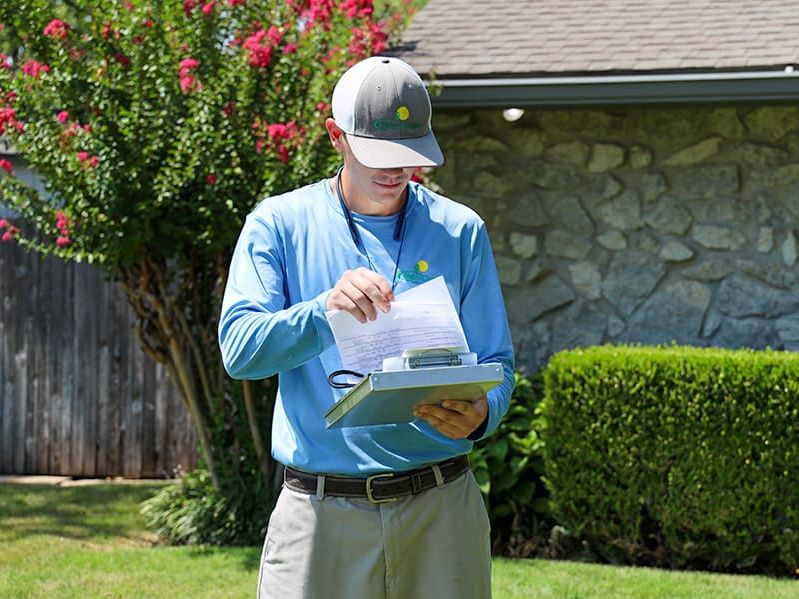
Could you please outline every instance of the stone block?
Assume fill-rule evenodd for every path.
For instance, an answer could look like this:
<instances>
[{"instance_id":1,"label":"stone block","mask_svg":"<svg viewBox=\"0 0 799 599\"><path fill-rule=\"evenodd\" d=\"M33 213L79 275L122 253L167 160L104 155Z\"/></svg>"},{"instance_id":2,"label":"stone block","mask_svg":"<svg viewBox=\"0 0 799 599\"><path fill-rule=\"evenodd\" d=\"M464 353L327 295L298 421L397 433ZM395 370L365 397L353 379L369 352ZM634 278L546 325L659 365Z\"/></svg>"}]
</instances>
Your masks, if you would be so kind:
<instances>
[{"instance_id":1,"label":"stone block","mask_svg":"<svg viewBox=\"0 0 799 599\"><path fill-rule=\"evenodd\" d=\"M767 139L776 141L789 132L799 129L799 111L794 106L763 106L755 109L745 115L744 122L750 133Z\"/></svg>"},{"instance_id":2,"label":"stone block","mask_svg":"<svg viewBox=\"0 0 799 599\"><path fill-rule=\"evenodd\" d=\"M794 292L775 289L761 282L737 273L722 280L718 288L716 305L721 313L735 318L752 317L771 319L797 311L799 300Z\"/></svg>"},{"instance_id":3,"label":"stone block","mask_svg":"<svg viewBox=\"0 0 799 599\"><path fill-rule=\"evenodd\" d=\"M630 166L634 169L640 169L645 168L651 165L653 161L653 156L652 151L645 147L640 145L634 145L629 148L629 160Z\"/></svg>"},{"instance_id":4,"label":"stone block","mask_svg":"<svg viewBox=\"0 0 799 599\"><path fill-rule=\"evenodd\" d=\"M594 226L592 220L583 208L577 197L570 195L556 195L552 194L542 199L546 210L555 222L564 228L572 232L588 237L592 236L594 232Z\"/></svg>"},{"instance_id":5,"label":"stone block","mask_svg":"<svg viewBox=\"0 0 799 599\"><path fill-rule=\"evenodd\" d=\"M597 265L587 261L581 261L571 264L569 267L572 281L572 285L576 291L587 298L592 300L599 299L602 293L601 286L601 275Z\"/></svg>"},{"instance_id":6,"label":"stone block","mask_svg":"<svg viewBox=\"0 0 799 599\"><path fill-rule=\"evenodd\" d=\"M715 198L722 197L727 194L734 194L740 189L739 171L737 165L713 165L684 168L671 178L673 189L678 195L691 198Z\"/></svg>"},{"instance_id":7,"label":"stone block","mask_svg":"<svg viewBox=\"0 0 799 599\"><path fill-rule=\"evenodd\" d=\"M608 171L619 167L624 164L625 156L625 148L614 144L598 143L593 146L590 161L588 165L589 172L599 173Z\"/></svg>"},{"instance_id":8,"label":"stone block","mask_svg":"<svg viewBox=\"0 0 799 599\"><path fill-rule=\"evenodd\" d=\"M641 178L640 186L639 187L643 201L648 204L652 203L669 190L668 184L662 173L646 173Z\"/></svg>"},{"instance_id":9,"label":"stone block","mask_svg":"<svg viewBox=\"0 0 799 599\"><path fill-rule=\"evenodd\" d=\"M552 324L552 351L555 352L571 348L597 345L602 342L606 327L606 316L589 302L578 301L573 303L554 318Z\"/></svg>"},{"instance_id":10,"label":"stone block","mask_svg":"<svg viewBox=\"0 0 799 599\"><path fill-rule=\"evenodd\" d=\"M740 231L734 228L724 226L708 225L694 225L692 235L694 240L704 247L709 249L734 251L740 249L746 242L746 236Z\"/></svg>"},{"instance_id":11,"label":"stone block","mask_svg":"<svg viewBox=\"0 0 799 599\"><path fill-rule=\"evenodd\" d=\"M677 241L668 241L663 247L660 252L661 259L668 262L683 262L689 260L694 256L694 252L688 247Z\"/></svg>"},{"instance_id":12,"label":"stone block","mask_svg":"<svg viewBox=\"0 0 799 599\"><path fill-rule=\"evenodd\" d=\"M797 261L797 242L793 231L789 230L784 241L782 242L781 253L784 264L789 267L793 267Z\"/></svg>"},{"instance_id":13,"label":"stone block","mask_svg":"<svg viewBox=\"0 0 799 599\"><path fill-rule=\"evenodd\" d=\"M611 315L608 319L608 323L607 327L608 333L612 338L615 338L625 330L626 326L626 322L615 315Z\"/></svg>"},{"instance_id":14,"label":"stone block","mask_svg":"<svg viewBox=\"0 0 799 599\"><path fill-rule=\"evenodd\" d=\"M637 190L627 190L616 197L601 203L597 208L597 214L600 219L612 227L618 229L627 231L640 229L644 224L641 215L640 199Z\"/></svg>"},{"instance_id":15,"label":"stone block","mask_svg":"<svg viewBox=\"0 0 799 599\"><path fill-rule=\"evenodd\" d=\"M590 252L591 244L581 237L559 230L554 230L547 233L545 239L545 246L547 254L556 257L573 259L578 260L583 258Z\"/></svg>"},{"instance_id":16,"label":"stone block","mask_svg":"<svg viewBox=\"0 0 799 599\"><path fill-rule=\"evenodd\" d=\"M725 260L719 259L708 259L682 271L683 276L692 279L700 281L719 281L731 273L733 269Z\"/></svg>"},{"instance_id":17,"label":"stone block","mask_svg":"<svg viewBox=\"0 0 799 599\"><path fill-rule=\"evenodd\" d=\"M776 319L775 325L777 333L781 341L790 341L794 342L799 341L799 315L793 314Z\"/></svg>"},{"instance_id":18,"label":"stone block","mask_svg":"<svg viewBox=\"0 0 799 599\"><path fill-rule=\"evenodd\" d=\"M623 234L616 230L608 230L597 237L596 240L601 246L607 249L615 251L620 251L627 248L627 242Z\"/></svg>"},{"instance_id":19,"label":"stone block","mask_svg":"<svg viewBox=\"0 0 799 599\"><path fill-rule=\"evenodd\" d=\"M796 290L799 285L799 275L791 269L787 269L771 262L762 262L744 259L739 259L735 262L739 270L756 279L776 288L788 290Z\"/></svg>"},{"instance_id":20,"label":"stone block","mask_svg":"<svg viewBox=\"0 0 799 599\"><path fill-rule=\"evenodd\" d=\"M799 184L799 164L794 163L781 166L754 171L750 175L750 179L752 187L759 187L768 188L790 186Z\"/></svg>"},{"instance_id":21,"label":"stone block","mask_svg":"<svg viewBox=\"0 0 799 599\"><path fill-rule=\"evenodd\" d=\"M695 344L700 335L705 312L711 302L711 291L707 286L695 281L679 280L668 285L664 289L650 296L635 312L630 319L627 331L620 337L620 341L628 342L653 344L674 342L688 344Z\"/></svg>"},{"instance_id":22,"label":"stone block","mask_svg":"<svg viewBox=\"0 0 799 599\"><path fill-rule=\"evenodd\" d=\"M760 227L758 231L757 247L757 251L762 254L767 254L771 252L774 246L774 231L773 227Z\"/></svg>"},{"instance_id":23,"label":"stone block","mask_svg":"<svg viewBox=\"0 0 799 599\"><path fill-rule=\"evenodd\" d=\"M518 224L529 227L543 227L549 224L549 219L544 210L540 200L535 193L529 193L519 198L510 201L510 210L503 216L503 220L506 224L511 223Z\"/></svg>"},{"instance_id":24,"label":"stone block","mask_svg":"<svg viewBox=\"0 0 799 599\"><path fill-rule=\"evenodd\" d=\"M631 251L619 254L612 260L607 274L602 284L603 295L626 316L630 314L652 291L665 274L665 268L661 260L651 254L640 252Z\"/></svg>"},{"instance_id":25,"label":"stone block","mask_svg":"<svg viewBox=\"0 0 799 599\"><path fill-rule=\"evenodd\" d=\"M576 139L575 141L562 143L553 146L546 151L546 157L554 161L584 167L588 158L590 149L586 144Z\"/></svg>"},{"instance_id":26,"label":"stone block","mask_svg":"<svg viewBox=\"0 0 799 599\"><path fill-rule=\"evenodd\" d=\"M723 141L722 137L713 136L676 152L662 162L669 166L685 166L700 163L717 154Z\"/></svg>"},{"instance_id":27,"label":"stone block","mask_svg":"<svg viewBox=\"0 0 799 599\"><path fill-rule=\"evenodd\" d=\"M521 296L517 297L518 306L513 307L514 314L524 322L529 322L554 309L569 303L576 298L571 288L562 281L553 273L540 280Z\"/></svg>"},{"instance_id":28,"label":"stone block","mask_svg":"<svg viewBox=\"0 0 799 599\"><path fill-rule=\"evenodd\" d=\"M736 154L742 162L759 169L773 167L784 162L788 158L789 154L784 150L767 145L749 142L746 142L739 145L736 150Z\"/></svg>"},{"instance_id":29,"label":"stone block","mask_svg":"<svg viewBox=\"0 0 799 599\"><path fill-rule=\"evenodd\" d=\"M520 127L515 127L505 131L504 136L506 142L512 154L524 160L540 157L544 150L544 136L542 132L538 130Z\"/></svg>"},{"instance_id":30,"label":"stone block","mask_svg":"<svg viewBox=\"0 0 799 599\"><path fill-rule=\"evenodd\" d=\"M717 108L710 112L707 119L707 126L710 131L717 133L727 139L732 140L742 139L746 134L746 129L741 121L736 108Z\"/></svg>"},{"instance_id":31,"label":"stone block","mask_svg":"<svg viewBox=\"0 0 799 599\"><path fill-rule=\"evenodd\" d=\"M652 228L660 233L668 235L684 235L688 230L692 223L692 217L690 212L678 199L671 197L667 197L654 206L653 210L646 214L643 218L644 222Z\"/></svg>"},{"instance_id":32,"label":"stone block","mask_svg":"<svg viewBox=\"0 0 799 599\"><path fill-rule=\"evenodd\" d=\"M561 165L556 165L540 160L530 161L528 168L528 174L531 178L532 183L537 186L546 189L563 189L572 190L580 184L580 180L579 171L574 168Z\"/></svg>"},{"instance_id":33,"label":"stone block","mask_svg":"<svg viewBox=\"0 0 799 599\"><path fill-rule=\"evenodd\" d=\"M525 260L538 253L538 241L535 235L526 234L515 232L511 232L509 241L514 253Z\"/></svg>"},{"instance_id":34,"label":"stone block","mask_svg":"<svg viewBox=\"0 0 799 599\"><path fill-rule=\"evenodd\" d=\"M712 338L712 345L733 348L748 348L760 350L779 347L779 339L773 329L772 322L759 318L751 318L737 319L725 318Z\"/></svg>"},{"instance_id":35,"label":"stone block","mask_svg":"<svg viewBox=\"0 0 799 599\"><path fill-rule=\"evenodd\" d=\"M517 285L521 281L522 263L521 261L503 256L498 256L495 258L499 279L501 284L511 286Z\"/></svg>"}]
</instances>

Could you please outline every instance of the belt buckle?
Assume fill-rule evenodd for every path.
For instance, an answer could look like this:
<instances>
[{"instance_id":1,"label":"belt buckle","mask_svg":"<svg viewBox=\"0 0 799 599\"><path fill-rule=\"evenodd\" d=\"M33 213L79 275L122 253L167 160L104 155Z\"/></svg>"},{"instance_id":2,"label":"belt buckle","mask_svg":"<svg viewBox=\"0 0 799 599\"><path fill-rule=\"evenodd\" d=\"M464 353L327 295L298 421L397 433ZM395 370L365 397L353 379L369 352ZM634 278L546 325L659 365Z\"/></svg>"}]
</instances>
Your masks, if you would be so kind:
<instances>
[{"instance_id":1,"label":"belt buckle","mask_svg":"<svg viewBox=\"0 0 799 599\"><path fill-rule=\"evenodd\" d=\"M379 473L367 477L366 482L366 493L368 501L373 504L387 503L397 501L398 497L391 497L383 499L376 499L373 494L372 485L374 480L382 478L390 478L394 476L394 473Z\"/></svg>"}]
</instances>

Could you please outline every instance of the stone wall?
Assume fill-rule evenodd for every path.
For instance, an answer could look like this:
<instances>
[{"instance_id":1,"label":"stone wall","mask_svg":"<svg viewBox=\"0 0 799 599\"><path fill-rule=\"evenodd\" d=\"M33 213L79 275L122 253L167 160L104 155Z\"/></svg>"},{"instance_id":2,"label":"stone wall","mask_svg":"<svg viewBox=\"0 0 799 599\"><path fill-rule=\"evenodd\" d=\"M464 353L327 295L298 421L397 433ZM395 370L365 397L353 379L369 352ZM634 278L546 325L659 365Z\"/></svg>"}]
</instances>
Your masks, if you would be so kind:
<instances>
[{"instance_id":1,"label":"stone wall","mask_svg":"<svg viewBox=\"0 0 799 599\"><path fill-rule=\"evenodd\" d=\"M507 123L499 110L436 113L434 126L448 161L434 176L443 193L473 207L488 222L520 366L535 371L555 352L565 348L604 343L675 343L705 346L799 349L799 278L797 271L799 216L799 110L792 107L752 107L642 108L595 110L528 110L517 122Z\"/></svg>"}]
</instances>

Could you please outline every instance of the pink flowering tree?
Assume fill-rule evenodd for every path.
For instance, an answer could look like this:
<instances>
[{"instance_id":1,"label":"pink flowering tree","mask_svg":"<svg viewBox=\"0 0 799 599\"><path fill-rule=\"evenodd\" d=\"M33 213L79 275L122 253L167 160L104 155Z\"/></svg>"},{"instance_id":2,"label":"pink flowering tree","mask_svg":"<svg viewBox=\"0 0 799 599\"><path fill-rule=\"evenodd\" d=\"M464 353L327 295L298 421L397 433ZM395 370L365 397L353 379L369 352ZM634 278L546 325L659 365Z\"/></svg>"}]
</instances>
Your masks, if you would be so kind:
<instances>
[{"instance_id":1,"label":"pink flowering tree","mask_svg":"<svg viewBox=\"0 0 799 599\"><path fill-rule=\"evenodd\" d=\"M0 160L0 201L20 218L0 220L1 239L46 254L96 264L122 284L138 318L138 336L144 350L168 369L195 422L202 457L217 490L228 476L236 477L250 447L263 474L270 474L265 429L271 410L253 384L237 388L223 373L216 343L217 320L230 254L243 220L259 199L294 188L330 172L336 162L323 126L334 82L349 64L382 50L409 18L410 0L277 0L92 1L4 0L0 5L0 135L10 140L47 188L44 195L16 178L10 163Z\"/></svg>"}]
</instances>

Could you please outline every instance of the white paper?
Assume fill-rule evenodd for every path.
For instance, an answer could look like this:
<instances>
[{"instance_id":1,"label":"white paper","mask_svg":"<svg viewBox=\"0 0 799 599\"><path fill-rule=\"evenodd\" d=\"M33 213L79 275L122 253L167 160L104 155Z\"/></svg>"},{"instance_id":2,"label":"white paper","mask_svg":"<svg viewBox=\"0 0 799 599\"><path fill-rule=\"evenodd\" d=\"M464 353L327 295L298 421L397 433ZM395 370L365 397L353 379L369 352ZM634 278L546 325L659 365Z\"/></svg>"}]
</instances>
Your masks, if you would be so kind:
<instances>
[{"instance_id":1,"label":"white paper","mask_svg":"<svg viewBox=\"0 0 799 599\"><path fill-rule=\"evenodd\" d=\"M377 320L361 323L346 311L331 311L326 314L341 356L343 368L366 374L381 369L383 358L399 356L404 350L440 347L461 346L468 352L468 345L458 315L442 277L438 277L434 280L397 295L388 313L377 311Z\"/></svg>"}]
</instances>

